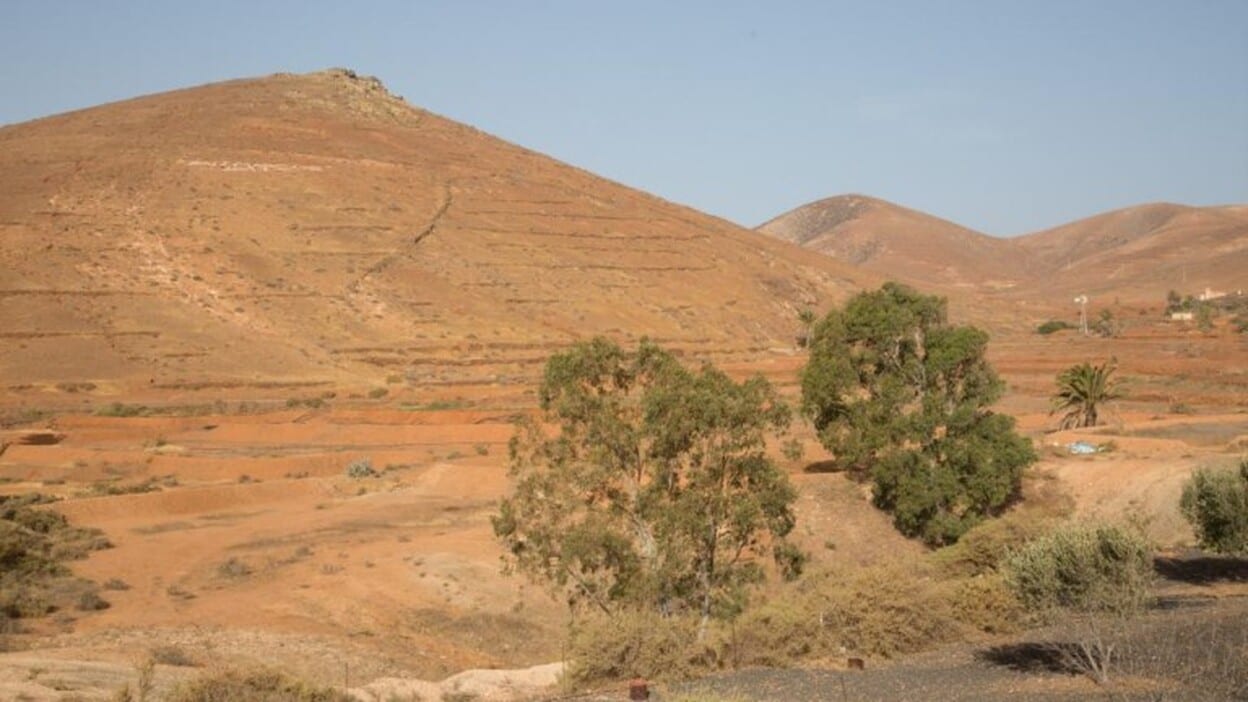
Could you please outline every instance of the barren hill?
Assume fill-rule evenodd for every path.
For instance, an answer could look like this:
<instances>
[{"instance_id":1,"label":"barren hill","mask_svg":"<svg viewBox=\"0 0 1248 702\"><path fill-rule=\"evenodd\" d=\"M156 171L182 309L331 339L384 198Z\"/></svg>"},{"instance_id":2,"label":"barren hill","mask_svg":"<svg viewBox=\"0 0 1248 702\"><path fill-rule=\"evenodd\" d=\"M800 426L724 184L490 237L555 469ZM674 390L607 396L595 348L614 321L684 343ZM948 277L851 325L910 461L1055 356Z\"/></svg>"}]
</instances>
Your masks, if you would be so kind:
<instances>
[{"instance_id":1,"label":"barren hill","mask_svg":"<svg viewBox=\"0 0 1248 702\"><path fill-rule=\"evenodd\" d=\"M1024 277L1022 258L1017 250L1007 241L988 236L942 219L878 199L859 195L842 195L814 202L792 210L758 227L758 231L819 251L847 263L921 286L940 289L985 286L1008 287Z\"/></svg>"},{"instance_id":2,"label":"barren hill","mask_svg":"<svg viewBox=\"0 0 1248 702\"><path fill-rule=\"evenodd\" d=\"M1072 293L1160 301L1170 288L1193 295L1207 288L1225 292L1248 288L1248 206L1198 207L1158 203L1117 210L1011 240L991 237L932 216L869 197L846 195L819 200L791 211L758 227L758 231L804 246L883 275L942 292L1008 292L1009 297L1040 302ZM979 313L992 315L985 307Z\"/></svg>"},{"instance_id":3,"label":"barren hill","mask_svg":"<svg viewBox=\"0 0 1248 702\"><path fill-rule=\"evenodd\" d=\"M1116 210L1013 240L1036 263L1039 276L1027 286L1029 293L1076 292L1161 300L1170 288L1192 294L1208 288L1226 292L1248 287L1248 206L1196 207L1159 203Z\"/></svg>"},{"instance_id":4,"label":"barren hill","mask_svg":"<svg viewBox=\"0 0 1248 702\"><path fill-rule=\"evenodd\" d=\"M337 70L222 83L126 101L0 129L0 374L10 385L93 382L103 389L283 388L381 376L407 369L425 383L495 382L576 337L598 333L622 337L650 335L688 353L739 356L792 340L796 308L822 306L873 278L829 259L594 176L407 104L374 80Z\"/></svg>"}]
</instances>

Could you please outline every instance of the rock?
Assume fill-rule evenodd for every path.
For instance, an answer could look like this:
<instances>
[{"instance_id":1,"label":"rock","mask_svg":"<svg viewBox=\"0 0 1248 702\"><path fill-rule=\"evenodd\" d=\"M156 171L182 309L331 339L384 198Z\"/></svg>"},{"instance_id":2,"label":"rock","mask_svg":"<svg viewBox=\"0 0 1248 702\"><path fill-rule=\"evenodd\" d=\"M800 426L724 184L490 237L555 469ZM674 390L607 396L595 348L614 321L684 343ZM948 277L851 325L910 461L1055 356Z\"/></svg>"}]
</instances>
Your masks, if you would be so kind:
<instances>
[{"instance_id":1,"label":"rock","mask_svg":"<svg viewBox=\"0 0 1248 702\"><path fill-rule=\"evenodd\" d=\"M495 669L477 669L464 671L437 683L415 679L393 678L378 679L362 687L350 689L349 694L361 702L383 702L395 698L413 698L428 702L440 702L445 699L455 697L467 697L484 702L505 702L512 700L528 698L557 684L563 671L563 663L552 663L524 669L505 670Z\"/></svg>"}]
</instances>

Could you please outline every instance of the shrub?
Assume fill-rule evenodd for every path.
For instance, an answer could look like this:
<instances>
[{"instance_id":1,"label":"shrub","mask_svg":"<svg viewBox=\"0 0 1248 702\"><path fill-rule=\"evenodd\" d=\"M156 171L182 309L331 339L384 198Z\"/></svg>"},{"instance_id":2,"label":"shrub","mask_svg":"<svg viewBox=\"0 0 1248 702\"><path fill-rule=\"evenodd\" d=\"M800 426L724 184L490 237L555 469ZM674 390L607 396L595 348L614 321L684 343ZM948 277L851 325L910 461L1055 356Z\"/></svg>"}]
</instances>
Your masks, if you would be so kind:
<instances>
[{"instance_id":1,"label":"shrub","mask_svg":"<svg viewBox=\"0 0 1248 702\"><path fill-rule=\"evenodd\" d=\"M1064 527L1034 541L1009 557L1003 566L1006 582L1028 610L1045 619L1063 618L1061 630L1067 641L1052 641L1039 645L1066 669L1082 672L1101 684L1106 682L1120 650L1129 618L1143 610L1151 598L1151 585L1155 576L1149 546L1140 533L1115 526L1097 525L1075 525Z\"/></svg>"},{"instance_id":2,"label":"shrub","mask_svg":"<svg viewBox=\"0 0 1248 702\"><path fill-rule=\"evenodd\" d=\"M115 402L111 404L97 409L95 412L96 416L126 418L131 417L144 416L150 413L150 409L142 405L127 405L119 402Z\"/></svg>"},{"instance_id":3,"label":"shrub","mask_svg":"<svg viewBox=\"0 0 1248 702\"><path fill-rule=\"evenodd\" d=\"M328 688L311 685L274 670L260 669L248 671L226 670L210 672L176 688L167 698L171 702L352 702L354 698L343 692Z\"/></svg>"},{"instance_id":4,"label":"shrub","mask_svg":"<svg viewBox=\"0 0 1248 702\"><path fill-rule=\"evenodd\" d=\"M734 665L784 666L802 658L823 656L842 652L887 657L920 650L956 636L962 630L952 614L949 592L923 570L886 564L848 572L834 571L811 575L782 594L745 613L726 631L720 658Z\"/></svg>"},{"instance_id":5,"label":"shrub","mask_svg":"<svg viewBox=\"0 0 1248 702\"><path fill-rule=\"evenodd\" d=\"M983 522L966 533L956 544L941 549L935 553L935 561L948 575L971 577L995 572L1002 561L1014 550L1050 531L1058 517L1048 511L1023 507L1010 512L998 519Z\"/></svg>"},{"instance_id":6,"label":"shrub","mask_svg":"<svg viewBox=\"0 0 1248 702\"><path fill-rule=\"evenodd\" d=\"M220 577L228 579L239 579L251 575L253 571L250 565L244 561L235 557L232 557L218 565L217 572Z\"/></svg>"},{"instance_id":7,"label":"shrub","mask_svg":"<svg viewBox=\"0 0 1248 702\"><path fill-rule=\"evenodd\" d=\"M1065 321L1055 320L1049 320L1039 325L1036 329L1036 333L1043 335L1048 335L1060 331L1074 328L1074 326Z\"/></svg>"},{"instance_id":8,"label":"shrub","mask_svg":"<svg viewBox=\"0 0 1248 702\"><path fill-rule=\"evenodd\" d=\"M580 622L574 627L569 640L567 676L573 685L581 686L604 681L641 677L651 680L675 680L686 679L705 666L707 659L706 652L695 645L699 623L695 617L664 617L649 608L620 608L611 616L595 614Z\"/></svg>"},{"instance_id":9,"label":"shrub","mask_svg":"<svg viewBox=\"0 0 1248 702\"><path fill-rule=\"evenodd\" d=\"M1031 542L1008 557L1002 568L1007 583L1028 610L1043 616L1062 610L1078 613L1124 615L1140 611L1148 602L1154 574L1151 551L1145 539L1137 533L1121 527L1106 525L1071 525L1056 530Z\"/></svg>"},{"instance_id":10,"label":"shrub","mask_svg":"<svg viewBox=\"0 0 1248 702\"><path fill-rule=\"evenodd\" d=\"M389 392L387 388L381 387L377 387L372 389L368 393L368 397L372 399L380 399L386 396Z\"/></svg>"},{"instance_id":11,"label":"shrub","mask_svg":"<svg viewBox=\"0 0 1248 702\"><path fill-rule=\"evenodd\" d=\"M181 667L195 667L199 664L181 648L175 645L160 645L153 648L150 655L152 661L160 664Z\"/></svg>"},{"instance_id":12,"label":"shrub","mask_svg":"<svg viewBox=\"0 0 1248 702\"><path fill-rule=\"evenodd\" d=\"M1020 601L1000 574L992 573L955 581L951 586L950 602L952 614L957 621L974 629L992 634L1003 634L1017 632L1021 627L1026 614Z\"/></svg>"},{"instance_id":13,"label":"shrub","mask_svg":"<svg viewBox=\"0 0 1248 702\"><path fill-rule=\"evenodd\" d=\"M111 546L98 530L79 528L70 525L63 515L36 507L54 500L46 496L32 493L19 496L0 496L0 618L12 619L38 617L75 606L88 611L108 606L99 596L93 583L72 576L62 561L84 557L89 551Z\"/></svg>"},{"instance_id":14,"label":"shrub","mask_svg":"<svg viewBox=\"0 0 1248 702\"><path fill-rule=\"evenodd\" d=\"M1242 459L1238 470L1198 469L1184 486L1180 504L1183 515L1192 524L1201 547L1218 552L1232 554L1248 554L1248 459Z\"/></svg>"},{"instance_id":15,"label":"shrub","mask_svg":"<svg viewBox=\"0 0 1248 702\"><path fill-rule=\"evenodd\" d=\"M81 611L94 611L103 610L109 608L111 604L104 600L95 590L90 590L82 593L79 597L77 604L77 609Z\"/></svg>"},{"instance_id":16,"label":"shrub","mask_svg":"<svg viewBox=\"0 0 1248 702\"><path fill-rule=\"evenodd\" d=\"M376 471L372 468L371 461L368 457L351 462L346 469L346 475L351 478L358 479L373 477L377 475Z\"/></svg>"}]
</instances>

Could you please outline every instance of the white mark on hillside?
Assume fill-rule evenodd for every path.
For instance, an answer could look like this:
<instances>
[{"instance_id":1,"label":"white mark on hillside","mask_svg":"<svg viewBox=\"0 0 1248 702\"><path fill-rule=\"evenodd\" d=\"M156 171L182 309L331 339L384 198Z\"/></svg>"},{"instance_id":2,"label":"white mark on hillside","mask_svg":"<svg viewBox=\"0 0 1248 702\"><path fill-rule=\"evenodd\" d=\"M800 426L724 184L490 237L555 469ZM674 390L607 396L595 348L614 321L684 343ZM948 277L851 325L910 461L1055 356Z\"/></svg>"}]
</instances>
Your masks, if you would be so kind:
<instances>
[{"instance_id":1,"label":"white mark on hillside","mask_svg":"<svg viewBox=\"0 0 1248 702\"><path fill-rule=\"evenodd\" d=\"M242 162L230 161L180 160L178 161L188 167L209 168L230 172L320 172L324 170L322 166L316 165L287 164L279 163Z\"/></svg>"}]
</instances>

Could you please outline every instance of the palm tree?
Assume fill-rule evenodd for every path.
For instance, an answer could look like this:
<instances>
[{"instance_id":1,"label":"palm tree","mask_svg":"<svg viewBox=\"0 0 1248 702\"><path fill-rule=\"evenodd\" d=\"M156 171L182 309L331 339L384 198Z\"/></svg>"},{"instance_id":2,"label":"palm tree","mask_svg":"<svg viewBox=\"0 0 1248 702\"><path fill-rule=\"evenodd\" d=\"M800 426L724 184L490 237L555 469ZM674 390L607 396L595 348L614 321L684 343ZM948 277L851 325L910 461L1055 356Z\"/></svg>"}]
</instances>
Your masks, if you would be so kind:
<instances>
[{"instance_id":1,"label":"palm tree","mask_svg":"<svg viewBox=\"0 0 1248 702\"><path fill-rule=\"evenodd\" d=\"M1051 413L1064 412L1059 428L1064 429L1095 426L1098 421L1098 411L1100 405L1123 397L1119 382L1111 377L1116 369L1116 359L1112 358L1098 366L1085 362L1068 368L1057 376L1058 392L1052 397L1053 407Z\"/></svg>"}]
</instances>

